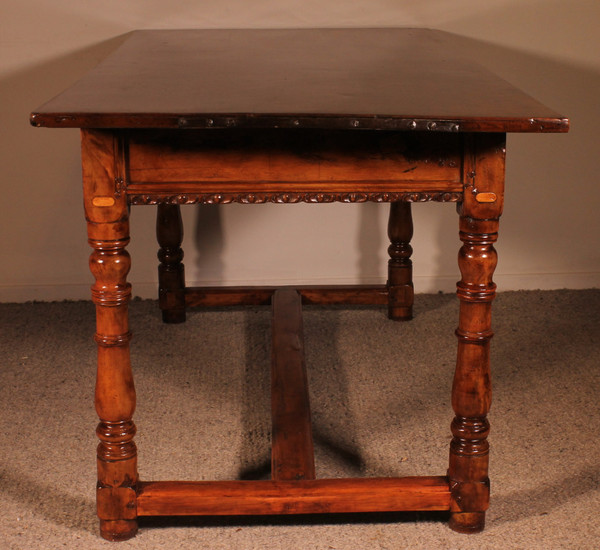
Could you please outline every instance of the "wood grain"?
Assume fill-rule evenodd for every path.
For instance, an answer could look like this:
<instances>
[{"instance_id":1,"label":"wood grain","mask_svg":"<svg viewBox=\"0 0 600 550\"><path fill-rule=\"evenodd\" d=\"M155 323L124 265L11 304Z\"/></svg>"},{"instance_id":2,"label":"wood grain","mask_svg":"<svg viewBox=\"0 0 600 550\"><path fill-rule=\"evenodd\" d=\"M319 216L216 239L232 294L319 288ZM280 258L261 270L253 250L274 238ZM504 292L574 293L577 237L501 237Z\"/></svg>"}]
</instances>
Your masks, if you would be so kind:
<instances>
[{"instance_id":1,"label":"wood grain","mask_svg":"<svg viewBox=\"0 0 600 550\"><path fill-rule=\"evenodd\" d=\"M449 509L450 495L447 477L378 478L305 480L290 482L258 481L198 482L141 482L137 500L137 512L139 516L174 515L227 515L353 513L380 511L440 511Z\"/></svg>"},{"instance_id":2,"label":"wood grain","mask_svg":"<svg viewBox=\"0 0 600 550\"><path fill-rule=\"evenodd\" d=\"M132 32L117 50L65 92L34 111L30 122L37 126L59 127L166 128L334 128L355 130L372 129L438 132L565 132L569 121L494 74L493 69L477 65L452 34L434 30L385 28L377 29L168 30Z\"/></svg>"},{"instance_id":3,"label":"wood grain","mask_svg":"<svg viewBox=\"0 0 600 550\"><path fill-rule=\"evenodd\" d=\"M131 132L127 134L127 192L131 195L153 195L171 192L167 183L176 184L179 193L187 195L226 193L374 193L412 191L458 192L462 190L461 175L462 141L456 134L426 136L396 132L351 132L308 130L287 130L243 131L235 130Z\"/></svg>"},{"instance_id":4,"label":"wood grain","mask_svg":"<svg viewBox=\"0 0 600 550\"><path fill-rule=\"evenodd\" d=\"M503 207L505 164L505 136L498 134L488 134L469 141L466 168L468 176L464 200L460 209L460 238L463 244L457 257L462 279L457 283L457 294L460 300L459 324L456 332L458 339L457 361L452 390L452 405L456 415L451 426L452 436L448 474L452 493L450 527L458 532L473 533L483 530L485 523L485 512L489 506L490 484L488 475L489 457L489 445L487 438L490 428L487 416L491 403L490 341L493 335L491 321L491 306L495 296L496 286L492 279L497 262L497 254L493 244L497 241L499 220ZM477 193L494 193L498 199L493 202L477 202Z\"/></svg>"},{"instance_id":5,"label":"wood grain","mask_svg":"<svg viewBox=\"0 0 600 550\"><path fill-rule=\"evenodd\" d=\"M351 513L429 510L450 510L450 527L465 534L482 530L489 501L489 443L491 303L495 295L496 238L504 202L505 132L567 132L569 121L475 63L448 32L413 29L214 30L138 31L129 35L120 48L76 84L32 113L29 121L36 126L82 128L84 203L91 254L98 351L96 406L99 417L97 505L102 537L119 541L135 535L138 516ZM307 379L304 359L300 303L388 304L391 318L409 318L412 304L410 245L412 230L409 201L457 202L460 218L458 353L452 391L453 420L448 477L337 479L315 479ZM129 351L128 305L131 295L128 275L129 205L157 203L161 302L167 321L184 321L185 307L267 303L274 294L273 393L273 481L139 482L133 417L136 401ZM267 288L185 288L179 204L222 203L367 202L392 202L388 233L391 242L388 286L357 287L305 287L296 291Z\"/></svg>"},{"instance_id":6,"label":"wood grain","mask_svg":"<svg viewBox=\"0 0 600 550\"><path fill-rule=\"evenodd\" d=\"M410 244L413 234L412 212L410 203L402 202L391 202L390 209L387 234L391 244L388 248L389 259L388 264L388 278L387 282L388 294L388 318L395 320L411 320L413 315L414 291L412 276L412 248Z\"/></svg>"},{"instance_id":7,"label":"wood grain","mask_svg":"<svg viewBox=\"0 0 600 550\"><path fill-rule=\"evenodd\" d=\"M108 540L124 540L135 535L137 528L135 509L135 491L137 480L137 451L133 438L137 430L132 419L135 408L136 397L129 354L128 304L131 297L131 288L126 280L130 267L130 258L125 248L129 241L128 211L126 198L117 188L120 170L119 142L109 131L82 130L82 153L84 200L89 242L93 249L89 264L95 281L92 287L92 299L96 308L96 340L98 347L97 373L95 393L95 406L100 420L96 432L100 441L97 450L97 505L101 535ZM93 200L98 197L112 197L112 205L98 206Z\"/></svg>"},{"instance_id":8,"label":"wood grain","mask_svg":"<svg viewBox=\"0 0 600 550\"><path fill-rule=\"evenodd\" d=\"M161 204L157 208L156 232L159 245L158 258L160 262L158 269L159 289L159 306L162 312L163 323L180 323L186 320L185 303L185 270L182 262L184 254L181 246L183 239L183 225L179 205Z\"/></svg>"},{"instance_id":9,"label":"wood grain","mask_svg":"<svg viewBox=\"0 0 600 550\"><path fill-rule=\"evenodd\" d=\"M324 305L384 305L388 303L388 291L386 285L341 285L333 286L302 285L294 287L301 295L303 304ZM187 287L185 303L189 307L216 307L250 305L269 305L273 294L279 287L266 287L256 286L252 287L224 286L222 287Z\"/></svg>"},{"instance_id":10,"label":"wood grain","mask_svg":"<svg viewBox=\"0 0 600 550\"><path fill-rule=\"evenodd\" d=\"M292 289L282 289L275 292L272 299L272 359L271 380L272 444L271 479L278 481L308 479L315 479L314 449L312 431L308 382L305 362L301 296L298 292Z\"/></svg>"}]
</instances>

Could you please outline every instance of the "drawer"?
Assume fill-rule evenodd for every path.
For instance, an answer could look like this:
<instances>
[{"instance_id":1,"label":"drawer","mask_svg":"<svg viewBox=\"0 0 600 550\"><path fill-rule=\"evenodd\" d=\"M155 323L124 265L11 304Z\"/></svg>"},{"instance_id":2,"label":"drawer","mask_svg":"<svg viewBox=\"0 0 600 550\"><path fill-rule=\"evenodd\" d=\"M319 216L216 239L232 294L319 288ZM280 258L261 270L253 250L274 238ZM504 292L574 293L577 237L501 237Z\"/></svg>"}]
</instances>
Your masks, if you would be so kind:
<instances>
[{"instance_id":1,"label":"drawer","mask_svg":"<svg viewBox=\"0 0 600 550\"><path fill-rule=\"evenodd\" d=\"M319 194L339 197L345 194L354 194L358 200L364 195L399 193L462 193L462 177L463 139L457 134L414 133L360 130L353 131L283 130L274 129L257 131L229 130L190 130L129 132L124 139L125 173L128 196L152 195L237 194L289 194L288 200L279 202L295 202L294 196L314 195L316 202Z\"/></svg>"}]
</instances>

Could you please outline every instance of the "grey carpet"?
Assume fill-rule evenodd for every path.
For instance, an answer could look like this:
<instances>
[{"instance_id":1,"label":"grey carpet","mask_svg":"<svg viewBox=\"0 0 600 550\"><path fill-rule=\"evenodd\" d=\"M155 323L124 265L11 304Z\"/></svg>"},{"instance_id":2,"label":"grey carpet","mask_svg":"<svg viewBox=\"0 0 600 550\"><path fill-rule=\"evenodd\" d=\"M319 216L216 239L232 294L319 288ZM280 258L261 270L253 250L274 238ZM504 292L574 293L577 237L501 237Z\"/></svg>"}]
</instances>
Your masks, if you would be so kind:
<instances>
[{"instance_id":1,"label":"grey carpet","mask_svg":"<svg viewBox=\"0 0 600 550\"><path fill-rule=\"evenodd\" d=\"M14 549L185 548L230 549L511 549L600 548L600 410L597 403L600 377L600 290L501 293L495 302L493 352L494 403L490 417L492 500L484 534L462 536L449 530L442 514L400 514L296 518L145 520L135 540L112 544L99 539L94 507L96 418L92 403L95 363L93 306L89 302L0 304L0 404L0 549ZM307 308L304 321L319 477L445 474L452 414L449 397L454 364L457 300L453 295L418 295L415 319L409 323L388 322L381 308ZM185 325L162 325L155 301L131 302L132 352L138 399L136 417L140 475L144 479L227 479L268 477L269 445L269 308L193 311Z\"/></svg>"}]
</instances>

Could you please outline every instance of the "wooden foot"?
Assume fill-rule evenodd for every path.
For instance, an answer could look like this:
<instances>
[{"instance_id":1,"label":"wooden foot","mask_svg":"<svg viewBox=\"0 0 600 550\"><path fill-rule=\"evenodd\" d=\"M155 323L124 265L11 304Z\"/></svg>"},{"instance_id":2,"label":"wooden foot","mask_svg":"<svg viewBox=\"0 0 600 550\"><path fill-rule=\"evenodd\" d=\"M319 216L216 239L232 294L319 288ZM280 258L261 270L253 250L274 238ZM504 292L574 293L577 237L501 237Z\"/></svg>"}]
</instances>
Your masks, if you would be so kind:
<instances>
[{"instance_id":1,"label":"wooden foot","mask_svg":"<svg viewBox=\"0 0 600 550\"><path fill-rule=\"evenodd\" d=\"M449 525L451 529L457 532L465 534L474 534L483 531L485 526L485 512L452 512L450 516Z\"/></svg>"},{"instance_id":2,"label":"wooden foot","mask_svg":"<svg viewBox=\"0 0 600 550\"><path fill-rule=\"evenodd\" d=\"M157 239L160 246L158 257L160 264L158 269L159 281L159 306L162 311L162 315L164 323L180 323L185 321L186 317L184 266L182 262L184 254L181 246L183 238L183 227L179 205L159 204L157 208L157 216L156 229Z\"/></svg>"},{"instance_id":3,"label":"wooden foot","mask_svg":"<svg viewBox=\"0 0 600 550\"><path fill-rule=\"evenodd\" d=\"M410 202L391 202L388 226L388 236L391 242L388 251L390 258L388 265L388 318L395 320L411 320L413 315L414 292L412 278L412 262L410 258L412 253L411 241L413 233L411 206Z\"/></svg>"},{"instance_id":4,"label":"wooden foot","mask_svg":"<svg viewBox=\"0 0 600 550\"><path fill-rule=\"evenodd\" d=\"M125 541L135 536L137 532L138 528L136 520L100 520L100 533L103 538L113 542Z\"/></svg>"}]
</instances>

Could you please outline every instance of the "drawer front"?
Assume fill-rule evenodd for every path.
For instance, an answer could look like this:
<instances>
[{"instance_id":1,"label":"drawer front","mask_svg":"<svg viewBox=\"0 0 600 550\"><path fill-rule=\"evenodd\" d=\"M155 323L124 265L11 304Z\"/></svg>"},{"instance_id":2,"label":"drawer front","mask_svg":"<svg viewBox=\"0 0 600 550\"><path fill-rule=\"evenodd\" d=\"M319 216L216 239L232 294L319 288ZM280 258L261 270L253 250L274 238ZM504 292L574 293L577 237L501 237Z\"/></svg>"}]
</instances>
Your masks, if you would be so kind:
<instances>
[{"instance_id":1,"label":"drawer front","mask_svg":"<svg viewBox=\"0 0 600 550\"><path fill-rule=\"evenodd\" d=\"M143 197L186 195L234 195L277 196L287 198L274 202L294 202L298 199L320 202L318 197L340 200L345 196L368 200L398 200L398 193L449 194L447 198L436 198L432 200L458 200L455 195L462 192L462 140L460 135L448 134L359 131L322 132L307 130L273 130L256 132L235 130L179 131L146 131L129 133L124 141L125 175L128 195L133 198L132 202L143 202Z\"/></svg>"}]
</instances>

